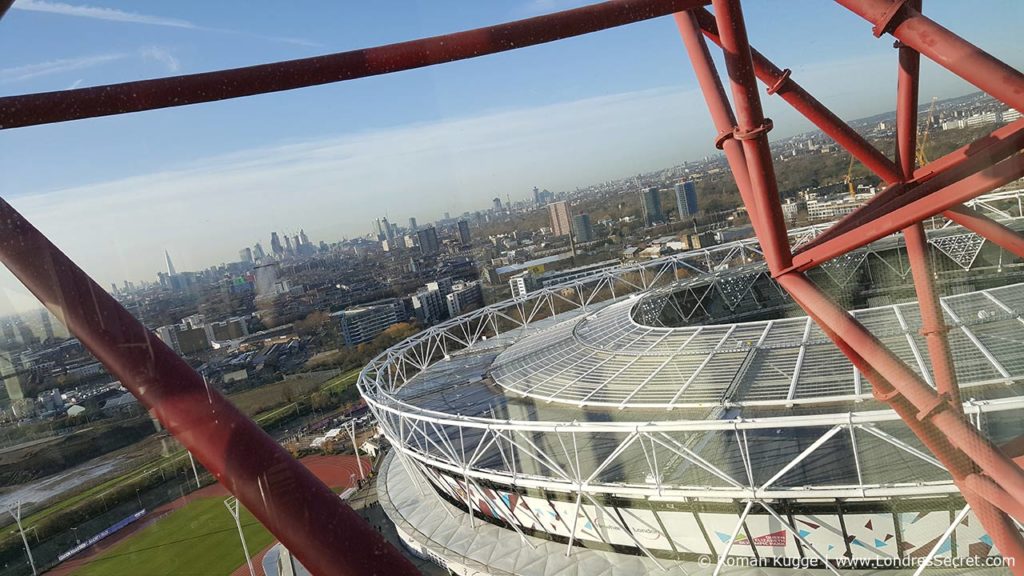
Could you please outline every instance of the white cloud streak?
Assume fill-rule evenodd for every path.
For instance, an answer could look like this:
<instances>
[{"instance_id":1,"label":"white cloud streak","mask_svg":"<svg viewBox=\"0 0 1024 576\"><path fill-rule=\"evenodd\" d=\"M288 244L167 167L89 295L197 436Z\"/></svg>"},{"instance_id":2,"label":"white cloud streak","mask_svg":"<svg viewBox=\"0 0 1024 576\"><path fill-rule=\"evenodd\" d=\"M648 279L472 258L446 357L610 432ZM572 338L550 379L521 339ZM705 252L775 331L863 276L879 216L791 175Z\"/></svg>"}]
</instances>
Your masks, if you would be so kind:
<instances>
[{"instance_id":1,"label":"white cloud streak","mask_svg":"<svg viewBox=\"0 0 1024 576\"><path fill-rule=\"evenodd\" d=\"M217 33L239 35L266 41L290 44L307 47L322 47L322 45L302 38L269 36L234 30L206 27L185 19L174 18L131 12L118 9L96 6L71 4L46 0L19 0L11 7L18 10L46 13L74 17L134 24L150 25Z\"/></svg>"},{"instance_id":2,"label":"white cloud streak","mask_svg":"<svg viewBox=\"0 0 1024 576\"><path fill-rule=\"evenodd\" d=\"M43 62L0 69L0 83L6 84L73 71L91 68L126 58L128 54L103 54L98 55L52 60Z\"/></svg>"},{"instance_id":3,"label":"white cloud streak","mask_svg":"<svg viewBox=\"0 0 1024 576\"><path fill-rule=\"evenodd\" d=\"M200 27L187 20L143 14L103 7L84 5L74 5L61 2L52 2L45 0L19 0L13 5L13 9L28 11L56 14L67 16L119 22L141 24L188 29L196 29Z\"/></svg>"},{"instance_id":4,"label":"white cloud streak","mask_svg":"<svg viewBox=\"0 0 1024 576\"><path fill-rule=\"evenodd\" d=\"M174 56L170 50L155 46L141 48L140 53L143 59L155 61L165 66L170 73L178 72L181 68L179 60Z\"/></svg>"}]
</instances>

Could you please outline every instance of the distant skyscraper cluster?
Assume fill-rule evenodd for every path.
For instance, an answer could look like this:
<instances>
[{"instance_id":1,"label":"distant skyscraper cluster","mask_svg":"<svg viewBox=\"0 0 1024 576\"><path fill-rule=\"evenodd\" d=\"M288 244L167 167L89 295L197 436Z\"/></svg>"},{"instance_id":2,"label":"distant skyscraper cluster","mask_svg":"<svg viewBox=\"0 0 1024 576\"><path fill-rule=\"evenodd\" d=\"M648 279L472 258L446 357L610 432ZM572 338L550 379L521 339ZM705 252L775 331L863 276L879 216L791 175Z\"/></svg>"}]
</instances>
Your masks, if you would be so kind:
<instances>
[{"instance_id":1,"label":"distant skyscraper cluster","mask_svg":"<svg viewBox=\"0 0 1024 576\"><path fill-rule=\"evenodd\" d=\"M266 252L259 241L251 247L244 247L239 252L239 262L258 265L300 257L310 256L317 251L317 247L311 242L304 229L300 229L299 233L290 236L286 234L282 237L277 231L271 232L270 241L270 254Z\"/></svg>"}]
</instances>

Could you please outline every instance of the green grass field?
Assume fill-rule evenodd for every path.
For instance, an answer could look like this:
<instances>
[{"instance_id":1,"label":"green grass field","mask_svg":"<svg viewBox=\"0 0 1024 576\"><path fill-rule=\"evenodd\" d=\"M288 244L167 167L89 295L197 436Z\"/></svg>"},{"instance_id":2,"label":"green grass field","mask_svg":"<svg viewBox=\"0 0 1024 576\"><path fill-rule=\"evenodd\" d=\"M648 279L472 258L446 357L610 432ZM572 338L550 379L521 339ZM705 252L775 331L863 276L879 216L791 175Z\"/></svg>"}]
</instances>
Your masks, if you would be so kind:
<instances>
[{"instance_id":1,"label":"green grass field","mask_svg":"<svg viewBox=\"0 0 1024 576\"><path fill-rule=\"evenodd\" d=\"M245 562L234 519L224 505L222 498L213 497L195 500L116 545L74 573L77 576L108 576L129 574L198 576L227 575ZM250 554L255 555L274 540L271 534L242 507L241 520Z\"/></svg>"}]
</instances>

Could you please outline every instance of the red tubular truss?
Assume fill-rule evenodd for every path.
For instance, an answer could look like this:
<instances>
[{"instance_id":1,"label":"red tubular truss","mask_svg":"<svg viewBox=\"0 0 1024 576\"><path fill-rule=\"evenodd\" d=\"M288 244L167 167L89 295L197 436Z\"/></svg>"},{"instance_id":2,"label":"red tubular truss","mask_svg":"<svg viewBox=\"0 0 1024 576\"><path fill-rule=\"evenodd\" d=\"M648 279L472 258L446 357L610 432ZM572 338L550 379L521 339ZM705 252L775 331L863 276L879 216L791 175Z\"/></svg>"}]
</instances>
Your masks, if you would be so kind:
<instances>
[{"instance_id":1,"label":"red tubular truss","mask_svg":"<svg viewBox=\"0 0 1024 576\"><path fill-rule=\"evenodd\" d=\"M739 0L713 0L713 16L701 0L614 0L585 7L455 34L306 59L222 71L66 91L0 98L0 129L186 105L323 84L427 66L543 43L673 13L717 129L717 142L725 152L772 274L868 379L877 398L888 403L946 467L1003 555L1015 557L1014 573L1024 574L1024 542L1009 516L1024 521L1024 470L963 417L942 314L929 271L922 220L941 214L1024 258L1024 236L963 206L964 202L1024 175L1024 119L924 166L915 167L919 58L922 54L1013 108L1024 111L1024 75L922 15L919 0L836 0L872 24L876 37L888 33L899 40L896 159L888 158L749 44ZM258 518L316 574L413 573L413 568L313 477L216 392L207 389L200 378L6 203L0 200L0 259ZM758 78L887 183L886 190L793 254L788 243L767 135L772 123L763 114L757 88ZM938 393L802 274L808 269L900 230L905 233ZM730 106L703 37L723 47L736 113ZM11 2L0 0L0 17Z\"/></svg>"},{"instance_id":2,"label":"red tubular truss","mask_svg":"<svg viewBox=\"0 0 1024 576\"><path fill-rule=\"evenodd\" d=\"M386 565L388 574L419 574L409 562L318 479L218 392L206 386L204 379L120 305L6 202L0 199L0 259L29 290L73 333L230 492L315 574L373 574ZM360 554L335 554L344 549L360 550Z\"/></svg>"},{"instance_id":3,"label":"red tubular truss","mask_svg":"<svg viewBox=\"0 0 1024 576\"><path fill-rule=\"evenodd\" d=\"M670 14L706 4L708 0L612 0L584 7L483 28L382 46L322 56L234 69L54 92L0 98L0 128L4 129L208 102L307 87L407 70L486 55L567 38Z\"/></svg>"}]
</instances>

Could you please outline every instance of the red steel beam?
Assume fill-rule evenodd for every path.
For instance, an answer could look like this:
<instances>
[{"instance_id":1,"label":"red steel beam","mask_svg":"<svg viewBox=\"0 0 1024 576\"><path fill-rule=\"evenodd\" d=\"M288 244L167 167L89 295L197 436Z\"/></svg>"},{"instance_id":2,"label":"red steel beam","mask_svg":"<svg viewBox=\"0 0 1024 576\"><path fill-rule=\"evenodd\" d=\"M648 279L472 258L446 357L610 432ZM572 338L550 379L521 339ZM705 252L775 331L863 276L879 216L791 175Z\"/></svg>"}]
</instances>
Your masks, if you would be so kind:
<instances>
[{"instance_id":1,"label":"red steel beam","mask_svg":"<svg viewBox=\"0 0 1024 576\"><path fill-rule=\"evenodd\" d=\"M960 204L943 212L943 216L993 242L1020 258L1024 259L1024 236L1000 223Z\"/></svg>"},{"instance_id":2,"label":"red steel beam","mask_svg":"<svg viewBox=\"0 0 1024 576\"><path fill-rule=\"evenodd\" d=\"M0 98L0 129L19 127L201 103L307 87L412 69L481 56L562 39L670 14L706 4L708 0L611 0L601 3L478 29L364 49L315 57L234 69L54 92L14 96Z\"/></svg>"},{"instance_id":3,"label":"red steel beam","mask_svg":"<svg viewBox=\"0 0 1024 576\"><path fill-rule=\"evenodd\" d=\"M742 200L745 206L753 206L754 202L744 152L739 141L730 137L736 126L736 120L717 71L693 11L675 13L674 18L708 106L713 123L718 133L717 145L721 146L731 170ZM759 213L749 212L756 234L766 226L759 217Z\"/></svg>"},{"instance_id":4,"label":"red steel beam","mask_svg":"<svg viewBox=\"0 0 1024 576\"><path fill-rule=\"evenodd\" d=\"M954 167L961 169L965 166L969 166L969 170L973 171L992 164L992 158L988 152L998 141L1008 140L1014 142L1018 150L1024 148L1024 118L1022 118L996 129L990 134L930 162L925 166L917 168L914 173L914 182L922 183Z\"/></svg>"},{"instance_id":5,"label":"red steel beam","mask_svg":"<svg viewBox=\"0 0 1024 576\"><path fill-rule=\"evenodd\" d=\"M900 41L1012 108L1024 111L1024 74L994 57L921 14L904 0L835 0L840 4L873 24L873 31L877 37L888 32Z\"/></svg>"},{"instance_id":6,"label":"red steel beam","mask_svg":"<svg viewBox=\"0 0 1024 576\"><path fill-rule=\"evenodd\" d=\"M916 165L918 118L920 54L912 48L903 44L898 45L898 62L896 128L896 158L901 174L900 182L911 181ZM915 10L921 11L921 0L909 0Z\"/></svg>"},{"instance_id":7,"label":"red steel beam","mask_svg":"<svg viewBox=\"0 0 1024 576\"><path fill-rule=\"evenodd\" d=\"M776 277L778 281L804 310L812 314L821 325L840 335L849 348L870 364L872 368L894 386L894 393L881 398L887 402L898 394L911 403L917 412L915 418L932 422L938 429L944 432L952 445L970 457L979 468L1017 501L1024 497L1024 472L977 429L965 420L959 411L949 409L949 402L935 393L919 376L889 350L869 331L848 313L832 301L801 273L791 272Z\"/></svg>"},{"instance_id":8,"label":"red steel beam","mask_svg":"<svg viewBox=\"0 0 1024 576\"><path fill-rule=\"evenodd\" d=\"M792 270L807 270L835 257L868 244L960 204L1024 176L1024 157L1018 153L991 168L944 187L945 179L938 177L894 199L894 205L872 215L870 220L863 222L843 233L821 242L805 245L794 256Z\"/></svg>"},{"instance_id":9,"label":"red steel beam","mask_svg":"<svg viewBox=\"0 0 1024 576\"><path fill-rule=\"evenodd\" d=\"M771 121L764 117L758 93L749 44L739 0L712 0L733 96L737 125L731 137L741 141L751 185L753 205L747 207L749 213L758 215L763 225L758 235L759 241L769 270L775 273L790 267L792 255L779 199L776 179L767 134L771 127Z\"/></svg>"},{"instance_id":10,"label":"red steel beam","mask_svg":"<svg viewBox=\"0 0 1024 576\"><path fill-rule=\"evenodd\" d=\"M777 94L827 135L850 152L866 167L887 183L894 183L901 180L898 168L894 162L887 157L792 79L790 71L781 69L752 47L750 50L755 74L769 89L769 94ZM722 46L715 17L705 9L695 9L690 12L694 14L705 36L718 45Z\"/></svg>"},{"instance_id":11,"label":"red steel beam","mask_svg":"<svg viewBox=\"0 0 1024 576\"><path fill-rule=\"evenodd\" d=\"M890 211L895 207L927 194L981 170L989 168L996 163L1017 153L1024 147L1024 118L1000 128L974 142L944 156L915 171L915 180L891 186L842 219L802 247L797 252L806 251L842 235L848 233Z\"/></svg>"},{"instance_id":12,"label":"red steel beam","mask_svg":"<svg viewBox=\"0 0 1024 576\"><path fill-rule=\"evenodd\" d=\"M239 501L315 575L418 574L416 568L301 464L216 390L210 388L191 367L119 304L9 204L0 199L0 260L85 346Z\"/></svg>"},{"instance_id":13,"label":"red steel beam","mask_svg":"<svg viewBox=\"0 0 1024 576\"><path fill-rule=\"evenodd\" d=\"M947 329L937 292L934 285L926 235L922 222L916 222L903 230L922 321L922 332L925 336L937 391L946 398L953 409L962 410L962 401L946 333ZM896 156L904 182L913 178L917 155L918 110L920 55L910 47L900 44L898 48L898 67L896 129ZM921 11L921 0L909 0L915 10Z\"/></svg>"},{"instance_id":14,"label":"red steel beam","mask_svg":"<svg viewBox=\"0 0 1024 576\"><path fill-rule=\"evenodd\" d=\"M985 476L978 474L970 459L950 443L943 433L931 421L918 419L917 409L904 397L895 393L894 387L846 343L840 335L829 328L812 310L808 309L808 314L822 330L852 362L872 385L872 393L879 400L889 404L926 448L934 454L946 468L969 505L990 535L1001 554L1016 560L1024 559L1024 539L1004 510L1018 519L1024 518L1024 508L997 485ZM1018 576L1024 573L1024 562L1016 562L1012 568Z\"/></svg>"},{"instance_id":15,"label":"red steel beam","mask_svg":"<svg viewBox=\"0 0 1024 576\"><path fill-rule=\"evenodd\" d=\"M934 286L931 266L928 255L928 243L923 225L919 221L903 230L906 241L907 251L920 311L922 324L921 332L925 337L937 391L948 401L951 408L962 411L962 401L947 336L948 331L937 292Z\"/></svg>"}]
</instances>

